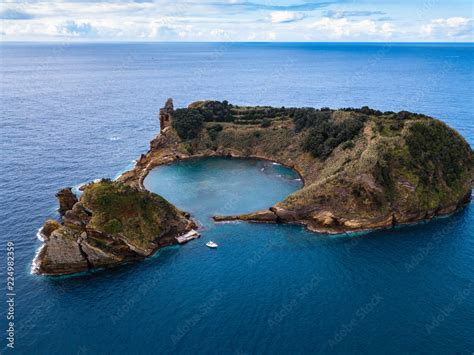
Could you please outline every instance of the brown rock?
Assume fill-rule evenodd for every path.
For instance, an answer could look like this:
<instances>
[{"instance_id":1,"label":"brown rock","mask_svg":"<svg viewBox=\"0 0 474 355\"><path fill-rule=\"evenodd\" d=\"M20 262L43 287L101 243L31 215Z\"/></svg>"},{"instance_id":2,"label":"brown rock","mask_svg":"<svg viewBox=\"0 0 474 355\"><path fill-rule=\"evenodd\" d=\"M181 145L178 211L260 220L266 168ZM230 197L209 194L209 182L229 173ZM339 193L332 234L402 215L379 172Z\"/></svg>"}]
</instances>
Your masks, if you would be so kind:
<instances>
[{"instance_id":1,"label":"brown rock","mask_svg":"<svg viewBox=\"0 0 474 355\"><path fill-rule=\"evenodd\" d=\"M49 238L52 232L61 227L61 226L57 221L53 220L47 220L44 224L41 230L41 233L44 238Z\"/></svg>"},{"instance_id":2,"label":"brown rock","mask_svg":"<svg viewBox=\"0 0 474 355\"><path fill-rule=\"evenodd\" d=\"M278 218L276 214L272 211L268 209L268 210L257 211L257 212L251 214L245 215L244 216L243 220L257 221L264 222L276 222Z\"/></svg>"},{"instance_id":3,"label":"brown rock","mask_svg":"<svg viewBox=\"0 0 474 355\"><path fill-rule=\"evenodd\" d=\"M56 193L56 197L58 198L60 206L58 210L58 212L62 215L63 215L69 210L71 210L74 205L74 204L78 202L78 200L75 194L73 193L71 188L65 188L63 189L62 189Z\"/></svg>"},{"instance_id":4,"label":"brown rock","mask_svg":"<svg viewBox=\"0 0 474 355\"><path fill-rule=\"evenodd\" d=\"M70 188L59 192L60 201L68 207L62 218L62 224L55 221L47 221L41 231L44 237L44 244L35 258L32 272L43 275L62 275L85 271L99 267L110 267L142 259L152 254L161 247L177 243L176 237L196 227L188 213L184 213L156 195L109 180L101 181L86 185L81 196L81 201L73 203ZM109 199L109 204L103 205L108 199L100 199L104 193ZM144 204L136 201L146 202L146 212L143 207ZM116 217L113 213L122 213ZM148 228L142 228L145 222Z\"/></svg>"},{"instance_id":5,"label":"brown rock","mask_svg":"<svg viewBox=\"0 0 474 355\"><path fill-rule=\"evenodd\" d=\"M323 226L329 227L333 226L337 224L337 220L333 214L332 212L326 211L321 211L316 213L312 215L312 217L315 222Z\"/></svg>"},{"instance_id":6,"label":"brown rock","mask_svg":"<svg viewBox=\"0 0 474 355\"><path fill-rule=\"evenodd\" d=\"M174 109L173 105L173 101L170 97L166 102L163 108L160 109L159 117L160 121L160 131L162 131L166 128L170 126L171 122L171 116L172 114Z\"/></svg>"},{"instance_id":7,"label":"brown rock","mask_svg":"<svg viewBox=\"0 0 474 355\"><path fill-rule=\"evenodd\" d=\"M81 250L79 245L76 240L76 236L62 227L52 232L47 241L43 246L34 261L33 272L44 275L60 275L80 272L88 270L89 266L88 262Z\"/></svg>"},{"instance_id":8,"label":"brown rock","mask_svg":"<svg viewBox=\"0 0 474 355\"><path fill-rule=\"evenodd\" d=\"M263 210L248 214L229 216L214 216L212 217L214 221L219 222L232 221L236 221L241 220L239 221L259 222L272 223L276 223L278 219L277 215L269 209L267 210Z\"/></svg>"},{"instance_id":9,"label":"brown rock","mask_svg":"<svg viewBox=\"0 0 474 355\"><path fill-rule=\"evenodd\" d=\"M241 216L233 215L231 216L217 215L212 217L215 222L235 221L241 220L242 218Z\"/></svg>"}]
</instances>

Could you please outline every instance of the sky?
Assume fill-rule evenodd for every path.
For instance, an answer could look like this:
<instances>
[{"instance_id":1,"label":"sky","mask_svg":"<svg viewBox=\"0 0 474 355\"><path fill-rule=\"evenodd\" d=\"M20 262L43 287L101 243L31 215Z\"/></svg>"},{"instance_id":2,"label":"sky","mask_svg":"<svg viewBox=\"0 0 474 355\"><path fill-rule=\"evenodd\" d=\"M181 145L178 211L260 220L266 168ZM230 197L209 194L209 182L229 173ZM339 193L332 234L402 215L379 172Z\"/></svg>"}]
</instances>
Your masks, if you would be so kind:
<instances>
[{"instance_id":1,"label":"sky","mask_svg":"<svg viewBox=\"0 0 474 355\"><path fill-rule=\"evenodd\" d=\"M6 41L197 41L316 42L473 42L473 2L469 0L377 0L323 0L319 1L275 0L128 0L94 1L89 0L51 1L5 0L0 3L0 40Z\"/></svg>"}]
</instances>

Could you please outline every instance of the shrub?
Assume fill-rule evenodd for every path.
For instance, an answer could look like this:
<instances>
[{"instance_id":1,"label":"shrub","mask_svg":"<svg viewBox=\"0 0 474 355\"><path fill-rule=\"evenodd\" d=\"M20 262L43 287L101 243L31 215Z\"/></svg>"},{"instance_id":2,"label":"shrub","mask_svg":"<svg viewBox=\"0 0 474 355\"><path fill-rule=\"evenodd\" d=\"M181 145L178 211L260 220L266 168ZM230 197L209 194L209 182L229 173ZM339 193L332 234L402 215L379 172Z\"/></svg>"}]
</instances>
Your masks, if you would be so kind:
<instances>
[{"instance_id":1,"label":"shrub","mask_svg":"<svg viewBox=\"0 0 474 355\"><path fill-rule=\"evenodd\" d=\"M215 124L211 126L207 129L209 130L213 130L219 132L223 130L223 126L220 124Z\"/></svg>"},{"instance_id":2,"label":"shrub","mask_svg":"<svg viewBox=\"0 0 474 355\"><path fill-rule=\"evenodd\" d=\"M219 132L222 131L223 128L222 125L218 124L216 124L207 128L208 133L212 141L216 139Z\"/></svg>"},{"instance_id":3,"label":"shrub","mask_svg":"<svg viewBox=\"0 0 474 355\"><path fill-rule=\"evenodd\" d=\"M190 139L194 138L198 135L202 128L203 122L203 117L199 110L195 109L176 109L173 114L172 125L182 139Z\"/></svg>"},{"instance_id":4,"label":"shrub","mask_svg":"<svg viewBox=\"0 0 474 355\"><path fill-rule=\"evenodd\" d=\"M114 234L118 233L122 231L122 225L120 221L116 219L111 219L104 224L103 228L104 232L112 234Z\"/></svg>"},{"instance_id":5,"label":"shrub","mask_svg":"<svg viewBox=\"0 0 474 355\"><path fill-rule=\"evenodd\" d=\"M261 127L266 128L271 126L271 120L270 120L266 118L264 118L261 123Z\"/></svg>"},{"instance_id":6,"label":"shrub","mask_svg":"<svg viewBox=\"0 0 474 355\"><path fill-rule=\"evenodd\" d=\"M207 101L202 104L198 109L201 114L206 122L233 122L234 118L231 112L231 106L225 99L223 102L215 101Z\"/></svg>"},{"instance_id":7,"label":"shrub","mask_svg":"<svg viewBox=\"0 0 474 355\"><path fill-rule=\"evenodd\" d=\"M316 110L313 108L303 108L299 109L295 109L293 119L295 126L295 131L300 132L301 130L318 126L328 121L331 117L331 111L324 111Z\"/></svg>"},{"instance_id":8,"label":"shrub","mask_svg":"<svg viewBox=\"0 0 474 355\"><path fill-rule=\"evenodd\" d=\"M399 120L406 120L410 119L411 113L407 111L401 111L396 114L396 118Z\"/></svg>"},{"instance_id":9,"label":"shrub","mask_svg":"<svg viewBox=\"0 0 474 355\"><path fill-rule=\"evenodd\" d=\"M342 149L344 149L345 150L354 148L355 145L353 141L351 140L347 141L342 144Z\"/></svg>"},{"instance_id":10,"label":"shrub","mask_svg":"<svg viewBox=\"0 0 474 355\"><path fill-rule=\"evenodd\" d=\"M367 115L378 116L382 116L384 113L378 110L376 110L372 109L367 106L362 106L364 107L358 108L348 107L339 109L342 111L359 113Z\"/></svg>"},{"instance_id":11,"label":"shrub","mask_svg":"<svg viewBox=\"0 0 474 355\"><path fill-rule=\"evenodd\" d=\"M380 133L383 132L384 126L383 122L379 120L378 119L375 123L375 125L376 131Z\"/></svg>"},{"instance_id":12,"label":"shrub","mask_svg":"<svg viewBox=\"0 0 474 355\"><path fill-rule=\"evenodd\" d=\"M406 140L412 160L418 175L424 184L428 186L435 183L441 176L449 187L454 186L460 178L466 166L472 165L472 153L469 152L470 148L461 137L438 121L432 121L430 122L416 122L411 126Z\"/></svg>"},{"instance_id":13,"label":"shrub","mask_svg":"<svg viewBox=\"0 0 474 355\"><path fill-rule=\"evenodd\" d=\"M339 124L335 124L334 122L328 120L326 121L320 121L320 124L310 129L309 133L302 147L307 151L311 152L313 156L325 159L329 156L336 147L345 142L349 145L345 149L349 148L351 143L348 143L359 134L364 125L365 118L358 117L356 118L348 119Z\"/></svg>"},{"instance_id":14,"label":"shrub","mask_svg":"<svg viewBox=\"0 0 474 355\"><path fill-rule=\"evenodd\" d=\"M404 122L399 120L395 120L397 121L393 121L390 125L390 129L393 131L398 131L402 130L404 126Z\"/></svg>"}]
</instances>

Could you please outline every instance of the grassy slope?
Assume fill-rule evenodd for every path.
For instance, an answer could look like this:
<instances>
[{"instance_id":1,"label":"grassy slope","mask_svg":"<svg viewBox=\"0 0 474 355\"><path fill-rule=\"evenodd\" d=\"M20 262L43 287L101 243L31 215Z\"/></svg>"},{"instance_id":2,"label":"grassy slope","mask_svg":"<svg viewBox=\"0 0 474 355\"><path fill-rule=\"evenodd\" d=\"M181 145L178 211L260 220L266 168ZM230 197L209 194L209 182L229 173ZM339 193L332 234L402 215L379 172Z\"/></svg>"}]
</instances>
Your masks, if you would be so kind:
<instances>
[{"instance_id":1,"label":"grassy slope","mask_svg":"<svg viewBox=\"0 0 474 355\"><path fill-rule=\"evenodd\" d=\"M90 184L85 187L81 200L85 207L94 212L88 227L110 234L120 234L131 244L144 249L152 242L182 222L184 218L183 213L161 197L153 193L145 191L139 191L121 183L105 180L96 183Z\"/></svg>"}]
</instances>

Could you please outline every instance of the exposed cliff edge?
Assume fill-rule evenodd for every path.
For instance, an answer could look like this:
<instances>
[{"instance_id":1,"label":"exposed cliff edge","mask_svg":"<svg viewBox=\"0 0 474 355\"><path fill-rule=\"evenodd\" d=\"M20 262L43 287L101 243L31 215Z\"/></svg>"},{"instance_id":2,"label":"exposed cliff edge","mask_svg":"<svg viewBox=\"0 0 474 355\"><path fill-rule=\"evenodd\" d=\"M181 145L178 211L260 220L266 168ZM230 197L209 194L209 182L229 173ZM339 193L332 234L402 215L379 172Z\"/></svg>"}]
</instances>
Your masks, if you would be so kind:
<instances>
[{"instance_id":1,"label":"exposed cliff edge","mask_svg":"<svg viewBox=\"0 0 474 355\"><path fill-rule=\"evenodd\" d=\"M138 190L124 184L107 180L102 180L84 186L80 200L68 189L63 189L57 195L60 203L61 223L53 220L46 221L40 232L44 243L34 260L32 271L37 274L46 275L62 275L80 272L102 267L110 267L142 259L149 256L161 247L177 243L176 237L189 231L195 226L187 214L179 210L161 197L151 192Z\"/></svg>"},{"instance_id":2,"label":"exposed cliff edge","mask_svg":"<svg viewBox=\"0 0 474 355\"><path fill-rule=\"evenodd\" d=\"M267 159L294 168L304 180L304 187L269 209L239 216L215 216L215 221L240 220L259 222L292 223L304 224L310 230L325 233L335 233L383 228L430 219L434 217L451 214L469 202L474 175L474 153L462 136L442 122L428 116L406 112L382 112L365 107L358 109L349 108L340 110L303 108L244 107L216 101L202 101L193 103L186 109L175 109L169 99L160 113L161 133L150 143L150 150L141 156L133 169L123 174L118 180L128 185L143 189L143 180L152 168L178 160L201 157L220 156Z\"/></svg>"}]
</instances>

